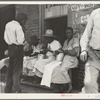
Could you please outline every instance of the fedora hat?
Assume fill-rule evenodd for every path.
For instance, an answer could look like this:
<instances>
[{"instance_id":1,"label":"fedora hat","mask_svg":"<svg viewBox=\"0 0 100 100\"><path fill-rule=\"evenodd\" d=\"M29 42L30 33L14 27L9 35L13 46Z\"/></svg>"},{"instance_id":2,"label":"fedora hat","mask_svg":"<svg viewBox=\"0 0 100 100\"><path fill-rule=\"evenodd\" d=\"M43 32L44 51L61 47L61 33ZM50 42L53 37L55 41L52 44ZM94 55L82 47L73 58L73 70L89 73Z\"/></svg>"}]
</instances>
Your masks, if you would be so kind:
<instances>
[{"instance_id":1,"label":"fedora hat","mask_svg":"<svg viewBox=\"0 0 100 100\"><path fill-rule=\"evenodd\" d=\"M57 37L53 34L53 30L49 29L47 29L45 33L46 34L42 36L49 37Z\"/></svg>"}]
</instances>

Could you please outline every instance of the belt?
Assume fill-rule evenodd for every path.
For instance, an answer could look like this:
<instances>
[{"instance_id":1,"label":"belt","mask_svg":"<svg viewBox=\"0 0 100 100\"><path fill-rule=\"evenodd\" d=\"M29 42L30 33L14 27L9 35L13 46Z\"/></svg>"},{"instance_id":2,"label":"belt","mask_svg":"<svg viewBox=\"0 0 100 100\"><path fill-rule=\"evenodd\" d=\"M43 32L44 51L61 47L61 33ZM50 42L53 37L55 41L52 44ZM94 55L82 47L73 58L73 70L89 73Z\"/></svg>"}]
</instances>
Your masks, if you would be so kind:
<instances>
[{"instance_id":1,"label":"belt","mask_svg":"<svg viewBox=\"0 0 100 100\"><path fill-rule=\"evenodd\" d=\"M99 52L100 52L100 50L94 49L92 50Z\"/></svg>"},{"instance_id":2,"label":"belt","mask_svg":"<svg viewBox=\"0 0 100 100\"><path fill-rule=\"evenodd\" d=\"M100 52L100 50L96 49L94 49L91 47L89 48L95 51Z\"/></svg>"},{"instance_id":3,"label":"belt","mask_svg":"<svg viewBox=\"0 0 100 100\"><path fill-rule=\"evenodd\" d=\"M9 46L15 45L16 46L23 46L23 45L11 44Z\"/></svg>"},{"instance_id":4,"label":"belt","mask_svg":"<svg viewBox=\"0 0 100 100\"><path fill-rule=\"evenodd\" d=\"M100 50L93 49L96 51L100 52Z\"/></svg>"}]
</instances>

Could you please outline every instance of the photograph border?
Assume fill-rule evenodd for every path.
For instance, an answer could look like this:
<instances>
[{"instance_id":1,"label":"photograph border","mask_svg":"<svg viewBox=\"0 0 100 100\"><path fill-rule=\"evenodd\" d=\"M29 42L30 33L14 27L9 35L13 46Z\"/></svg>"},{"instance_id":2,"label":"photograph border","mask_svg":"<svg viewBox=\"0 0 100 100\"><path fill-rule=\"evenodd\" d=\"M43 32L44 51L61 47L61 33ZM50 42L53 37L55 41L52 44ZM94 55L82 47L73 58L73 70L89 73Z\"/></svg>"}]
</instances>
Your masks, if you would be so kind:
<instances>
[{"instance_id":1,"label":"photograph border","mask_svg":"<svg viewBox=\"0 0 100 100\"><path fill-rule=\"evenodd\" d=\"M65 99L73 99L71 100L78 99L100 99L100 94L70 94L72 93L68 94L63 93L61 94L52 94L48 93L50 94L44 93L45 94L41 93L31 93L27 94L29 93L25 94L27 93L23 94L24 93L18 94L5 94L1 93L0 96L0 100L3 99L8 99L6 100L11 99L15 100L20 99L28 100L33 99L46 99L44 100L49 99L47 100L52 99L56 99L60 100ZM38 4L36 5L49 4L82 4L80 3L85 4L100 4L100 1L98 0L93 1L95 0L87 0L89 1L81 0L70 0L72 1L66 0L61 0L63 1L59 0L52 0L54 1L50 0L36 0L38 1L34 0L22 0L24 1L20 0L3 0L5 1L0 0L0 5L5 4L20 4L27 5L34 4L32 5Z\"/></svg>"}]
</instances>

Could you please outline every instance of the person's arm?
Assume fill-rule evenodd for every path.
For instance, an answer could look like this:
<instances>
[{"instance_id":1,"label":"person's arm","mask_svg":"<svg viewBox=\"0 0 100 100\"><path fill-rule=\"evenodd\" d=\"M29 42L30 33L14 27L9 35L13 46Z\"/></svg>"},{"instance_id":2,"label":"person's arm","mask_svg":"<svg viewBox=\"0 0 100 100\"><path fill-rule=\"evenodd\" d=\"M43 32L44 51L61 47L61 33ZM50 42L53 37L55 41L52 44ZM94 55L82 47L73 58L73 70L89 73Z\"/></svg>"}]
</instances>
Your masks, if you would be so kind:
<instances>
[{"instance_id":1,"label":"person's arm","mask_svg":"<svg viewBox=\"0 0 100 100\"><path fill-rule=\"evenodd\" d=\"M7 44L11 43L10 42L9 39L7 35L7 24L5 27L4 35L4 39Z\"/></svg>"},{"instance_id":2,"label":"person's arm","mask_svg":"<svg viewBox=\"0 0 100 100\"><path fill-rule=\"evenodd\" d=\"M19 45L23 45L25 40L25 38L23 30L21 26L18 26L16 29L16 31L17 41Z\"/></svg>"},{"instance_id":3,"label":"person's arm","mask_svg":"<svg viewBox=\"0 0 100 100\"><path fill-rule=\"evenodd\" d=\"M77 56L79 52L79 47L75 47L75 48L72 49L74 50L68 50L67 53L68 55L73 56Z\"/></svg>"},{"instance_id":4,"label":"person's arm","mask_svg":"<svg viewBox=\"0 0 100 100\"><path fill-rule=\"evenodd\" d=\"M55 51L54 50L54 54L55 56L59 54L59 53L63 53L63 51L61 47L60 49L59 49Z\"/></svg>"},{"instance_id":5,"label":"person's arm","mask_svg":"<svg viewBox=\"0 0 100 100\"><path fill-rule=\"evenodd\" d=\"M44 45L41 50L40 53L41 54L46 54L48 50L46 45Z\"/></svg>"},{"instance_id":6,"label":"person's arm","mask_svg":"<svg viewBox=\"0 0 100 100\"><path fill-rule=\"evenodd\" d=\"M79 53L79 46L74 47L72 50L62 50L62 51L66 56L66 54L72 56L77 56Z\"/></svg>"},{"instance_id":7,"label":"person's arm","mask_svg":"<svg viewBox=\"0 0 100 100\"><path fill-rule=\"evenodd\" d=\"M93 19L95 14L93 11L90 16L85 30L80 40L81 51L80 58L82 61L86 61L87 59L87 49L89 45L89 43L91 36L93 28L94 23Z\"/></svg>"},{"instance_id":8,"label":"person's arm","mask_svg":"<svg viewBox=\"0 0 100 100\"><path fill-rule=\"evenodd\" d=\"M62 50L65 55L68 54L68 50Z\"/></svg>"},{"instance_id":9,"label":"person's arm","mask_svg":"<svg viewBox=\"0 0 100 100\"><path fill-rule=\"evenodd\" d=\"M89 43L92 32L94 23L93 21L94 13L91 13L90 17L89 17L87 25L85 30L80 40L81 51L83 51L87 50L88 44Z\"/></svg>"},{"instance_id":10,"label":"person's arm","mask_svg":"<svg viewBox=\"0 0 100 100\"><path fill-rule=\"evenodd\" d=\"M66 42L67 44L66 40L63 47L63 52L66 56L66 54L72 56L78 56L79 52L79 39L75 37L73 37L73 45L72 43L73 49L67 50L65 49L64 51L64 49L66 46Z\"/></svg>"}]
</instances>

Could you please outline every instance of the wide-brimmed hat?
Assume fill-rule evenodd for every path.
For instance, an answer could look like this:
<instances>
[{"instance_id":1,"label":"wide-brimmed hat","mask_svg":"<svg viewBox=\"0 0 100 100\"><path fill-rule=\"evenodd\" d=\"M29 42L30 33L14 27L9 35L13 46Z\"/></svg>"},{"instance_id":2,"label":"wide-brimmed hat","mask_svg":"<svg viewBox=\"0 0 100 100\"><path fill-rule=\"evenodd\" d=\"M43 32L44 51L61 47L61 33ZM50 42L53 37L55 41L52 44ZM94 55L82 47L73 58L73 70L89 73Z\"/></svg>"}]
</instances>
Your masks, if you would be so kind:
<instances>
[{"instance_id":1,"label":"wide-brimmed hat","mask_svg":"<svg viewBox=\"0 0 100 100\"><path fill-rule=\"evenodd\" d=\"M34 41L39 41L40 39L35 35L34 35L30 37L32 43Z\"/></svg>"},{"instance_id":2,"label":"wide-brimmed hat","mask_svg":"<svg viewBox=\"0 0 100 100\"><path fill-rule=\"evenodd\" d=\"M53 30L49 29L48 28L43 36L48 37L57 37L53 34Z\"/></svg>"}]
</instances>

